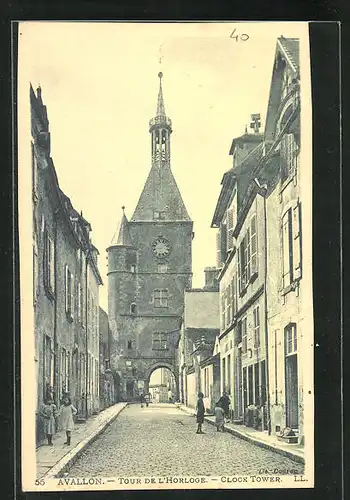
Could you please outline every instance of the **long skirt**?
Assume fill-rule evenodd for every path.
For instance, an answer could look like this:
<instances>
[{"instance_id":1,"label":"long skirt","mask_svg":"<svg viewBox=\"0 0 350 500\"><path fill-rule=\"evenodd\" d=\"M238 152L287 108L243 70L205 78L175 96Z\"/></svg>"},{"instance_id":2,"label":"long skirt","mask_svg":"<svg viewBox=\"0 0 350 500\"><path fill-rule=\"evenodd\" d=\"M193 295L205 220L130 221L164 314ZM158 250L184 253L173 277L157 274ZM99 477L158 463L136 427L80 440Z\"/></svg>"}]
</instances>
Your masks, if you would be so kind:
<instances>
[{"instance_id":1,"label":"long skirt","mask_svg":"<svg viewBox=\"0 0 350 500\"><path fill-rule=\"evenodd\" d=\"M198 416L197 417L196 420L198 424L202 424L204 421L204 414L200 413L196 415Z\"/></svg>"},{"instance_id":2,"label":"long skirt","mask_svg":"<svg viewBox=\"0 0 350 500\"><path fill-rule=\"evenodd\" d=\"M43 419L44 423L44 427L45 435L54 435L56 432L56 422L54 417L52 416L48 418L44 417Z\"/></svg>"}]
</instances>

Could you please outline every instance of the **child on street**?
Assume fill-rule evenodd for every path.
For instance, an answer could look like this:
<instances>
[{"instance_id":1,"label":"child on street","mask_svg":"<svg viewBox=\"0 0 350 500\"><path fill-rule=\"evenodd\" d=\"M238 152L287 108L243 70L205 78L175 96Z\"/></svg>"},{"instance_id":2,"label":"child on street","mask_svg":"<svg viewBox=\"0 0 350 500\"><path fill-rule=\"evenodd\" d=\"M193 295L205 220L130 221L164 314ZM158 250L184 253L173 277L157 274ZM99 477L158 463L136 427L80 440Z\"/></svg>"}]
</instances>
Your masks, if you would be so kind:
<instances>
[{"instance_id":1,"label":"child on street","mask_svg":"<svg viewBox=\"0 0 350 500\"><path fill-rule=\"evenodd\" d=\"M57 408L52 398L48 398L42 406L40 413L43 418L44 422L44 426L45 434L47 438L49 447L53 445L52 440L53 435L56 433L56 419L58 414L57 412Z\"/></svg>"},{"instance_id":2,"label":"child on street","mask_svg":"<svg viewBox=\"0 0 350 500\"><path fill-rule=\"evenodd\" d=\"M202 425L204 421L205 408L204 405L203 401L204 395L202 392L198 392L198 397L196 409L196 416L197 424L198 424L196 433L199 434L205 434L202 430Z\"/></svg>"},{"instance_id":3,"label":"child on street","mask_svg":"<svg viewBox=\"0 0 350 500\"><path fill-rule=\"evenodd\" d=\"M215 406L214 412L215 416L215 423L217 430L217 432L221 431L224 432L224 422L225 414L224 410L219 402L217 402Z\"/></svg>"},{"instance_id":4,"label":"child on street","mask_svg":"<svg viewBox=\"0 0 350 500\"><path fill-rule=\"evenodd\" d=\"M63 403L60 408L59 412L61 429L66 431L67 441L63 444L71 445L71 433L74 428L74 424L73 415L77 415L77 409L72 405L70 397L66 394L63 398Z\"/></svg>"}]
</instances>

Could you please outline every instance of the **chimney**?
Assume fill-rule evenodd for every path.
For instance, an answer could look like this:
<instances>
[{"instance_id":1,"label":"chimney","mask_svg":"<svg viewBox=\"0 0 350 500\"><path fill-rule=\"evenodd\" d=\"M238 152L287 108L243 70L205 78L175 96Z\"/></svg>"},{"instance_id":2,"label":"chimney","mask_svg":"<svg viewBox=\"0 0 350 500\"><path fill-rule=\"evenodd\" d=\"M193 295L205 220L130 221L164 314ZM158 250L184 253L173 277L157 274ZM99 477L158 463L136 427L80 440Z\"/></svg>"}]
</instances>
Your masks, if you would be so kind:
<instances>
[{"instance_id":1,"label":"chimney","mask_svg":"<svg viewBox=\"0 0 350 500\"><path fill-rule=\"evenodd\" d=\"M207 267L204 269L205 277L205 284L204 288L206 289L219 290L219 284L217 280L218 270L216 267Z\"/></svg>"}]
</instances>

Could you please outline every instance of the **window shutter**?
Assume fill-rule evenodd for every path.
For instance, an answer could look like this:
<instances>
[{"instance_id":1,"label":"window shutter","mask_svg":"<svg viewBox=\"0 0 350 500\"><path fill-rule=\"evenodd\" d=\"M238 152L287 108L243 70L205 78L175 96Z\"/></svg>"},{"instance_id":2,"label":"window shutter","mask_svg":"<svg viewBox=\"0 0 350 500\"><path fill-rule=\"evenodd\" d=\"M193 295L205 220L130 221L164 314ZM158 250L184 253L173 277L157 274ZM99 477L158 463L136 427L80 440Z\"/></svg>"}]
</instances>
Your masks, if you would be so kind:
<instances>
[{"instance_id":1,"label":"window shutter","mask_svg":"<svg viewBox=\"0 0 350 500\"><path fill-rule=\"evenodd\" d=\"M293 264L294 268L293 271L294 279L301 278L301 206L299 201L293 208L293 219L292 223L293 235Z\"/></svg>"},{"instance_id":2,"label":"window shutter","mask_svg":"<svg viewBox=\"0 0 350 500\"><path fill-rule=\"evenodd\" d=\"M234 212L233 208L230 208L227 212L227 251L229 251L233 249L233 240L234 220Z\"/></svg>"},{"instance_id":3,"label":"window shutter","mask_svg":"<svg viewBox=\"0 0 350 500\"><path fill-rule=\"evenodd\" d=\"M222 330L226 329L225 328L225 292L223 292L221 298L221 316Z\"/></svg>"},{"instance_id":4,"label":"window shutter","mask_svg":"<svg viewBox=\"0 0 350 500\"><path fill-rule=\"evenodd\" d=\"M221 224L220 230L221 242L220 241L221 249L221 263L224 264L226 260L227 246L227 228L226 224Z\"/></svg>"},{"instance_id":5,"label":"window shutter","mask_svg":"<svg viewBox=\"0 0 350 500\"><path fill-rule=\"evenodd\" d=\"M218 268L220 268L222 263L221 260L221 239L220 230L218 230L216 234L216 264Z\"/></svg>"},{"instance_id":6,"label":"window shutter","mask_svg":"<svg viewBox=\"0 0 350 500\"><path fill-rule=\"evenodd\" d=\"M248 228L246 236L247 254L247 277L246 275L247 282L248 282L251 276L251 249L250 232L250 228Z\"/></svg>"},{"instance_id":7,"label":"window shutter","mask_svg":"<svg viewBox=\"0 0 350 500\"><path fill-rule=\"evenodd\" d=\"M80 323L82 319L81 308L81 285L79 281L78 286L78 297L77 295L78 303L78 308L77 306L78 314L78 320Z\"/></svg>"},{"instance_id":8,"label":"window shutter","mask_svg":"<svg viewBox=\"0 0 350 500\"><path fill-rule=\"evenodd\" d=\"M235 292L235 277L232 278L231 287L231 294L232 312L232 320L236 312L236 308L235 299L236 301Z\"/></svg>"},{"instance_id":9,"label":"window shutter","mask_svg":"<svg viewBox=\"0 0 350 500\"><path fill-rule=\"evenodd\" d=\"M72 319L74 316L74 301L75 297L74 282L74 277L73 273L70 273L70 315Z\"/></svg>"},{"instance_id":10,"label":"window shutter","mask_svg":"<svg viewBox=\"0 0 350 500\"><path fill-rule=\"evenodd\" d=\"M227 288L227 296L226 294L227 300L227 324L228 326L231 324L232 312L232 305L231 294L232 296L231 288L231 284L229 284Z\"/></svg>"},{"instance_id":11,"label":"window shutter","mask_svg":"<svg viewBox=\"0 0 350 500\"><path fill-rule=\"evenodd\" d=\"M290 212L289 209L285 214L282 219L282 233L283 255L283 288L287 287L291 282L291 278L290 255L290 232L289 228L290 224L289 218Z\"/></svg>"},{"instance_id":12,"label":"window shutter","mask_svg":"<svg viewBox=\"0 0 350 500\"><path fill-rule=\"evenodd\" d=\"M252 219L251 220L251 237L250 235L251 241L251 273L252 275L256 273L258 269L257 268L257 241L256 220L256 215L253 215Z\"/></svg>"},{"instance_id":13,"label":"window shutter","mask_svg":"<svg viewBox=\"0 0 350 500\"><path fill-rule=\"evenodd\" d=\"M48 233L45 228L45 223L44 225L44 243L43 262L43 275L44 285L46 289L48 286L48 238Z\"/></svg>"},{"instance_id":14,"label":"window shutter","mask_svg":"<svg viewBox=\"0 0 350 500\"><path fill-rule=\"evenodd\" d=\"M241 261L240 257L242 244L241 244L238 249L237 255L238 263L238 291L240 294L242 290L241 273Z\"/></svg>"},{"instance_id":15,"label":"window shutter","mask_svg":"<svg viewBox=\"0 0 350 500\"><path fill-rule=\"evenodd\" d=\"M50 257L49 273L50 287L51 291L55 292L55 243L53 239L49 238L49 250L50 254L49 259Z\"/></svg>"},{"instance_id":16,"label":"window shutter","mask_svg":"<svg viewBox=\"0 0 350 500\"><path fill-rule=\"evenodd\" d=\"M69 272L68 267L69 266L65 265L65 310L68 315L69 309Z\"/></svg>"}]
</instances>

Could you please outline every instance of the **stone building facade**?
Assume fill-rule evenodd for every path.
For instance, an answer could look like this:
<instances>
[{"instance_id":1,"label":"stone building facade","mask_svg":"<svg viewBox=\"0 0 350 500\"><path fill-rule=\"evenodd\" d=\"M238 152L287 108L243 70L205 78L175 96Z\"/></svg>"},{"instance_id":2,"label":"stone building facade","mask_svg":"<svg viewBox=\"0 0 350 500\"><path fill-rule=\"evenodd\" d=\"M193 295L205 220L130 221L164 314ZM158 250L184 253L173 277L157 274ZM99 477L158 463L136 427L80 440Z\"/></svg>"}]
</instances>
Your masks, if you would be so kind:
<instances>
[{"instance_id":1,"label":"stone building facade","mask_svg":"<svg viewBox=\"0 0 350 500\"><path fill-rule=\"evenodd\" d=\"M99 351L100 355L99 366L99 381L100 387L99 391L100 399L100 409L102 410L119 401L119 392L118 394L119 385L113 375L110 365L110 331L107 313L100 307L99 310Z\"/></svg>"},{"instance_id":2,"label":"stone building facade","mask_svg":"<svg viewBox=\"0 0 350 500\"><path fill-rule=\"evenodd\" d=\"M233 158L233 167L223 175L221 191L211 226L218 228L217 264L222 268L219 276L220 286L220 305L221 323L219 341L221 364L221 391L226 391L231 399L232 417L235 422L251 425L252 413L255 419L253 425L263 431L267 425L266 396L266 380L267 376L266 357L266 331L264 318L266 309L265 282L265 215L263 198L257 195L257 186L251 183L254 170L262 154L263 135L259 133L258 115L252 115L252 126L256 130L251 134L247 133L233 140L230 151Z\"/></svg>"},{"instance_id":3,"label":"stone building facade","mask_svg":"<svg viewBox=\"0 0 350 500\"><path fill-rule=\"evenodd\" d=\"M199 390L203 392L205 407L211 410L219 391L219 372L216 360L212 358L215 339L219 332L219 288L216 280L217 268L205 268L206 282L204 288L194 288L186 290L184 294L184 309L179 340L177 347L177 368L179 375L179 400L190 407L195 407Z\"/></svg>"},{"instance_id":4,"label":"stone building facade","mask_svg":"<svg viewBox=\"0 0 350 500\"><path fill-rule=\"evenodd\" d=\"M58 405L64 393L68 393L78 410L78 418L86 419L88 415L99 410L98 379L99 350L96 341L98 334L98 315L99 287L102 283L97 264L97 251L90 241L91 226L79 212L75 210L69 199L62 191L59 186L56 170L50 154L50 134L46 108L43 104L40 87L36 92L30 87L32 150L33 241L33 300L35 327L35 346L37 421L37 443L43 436L43 427L39 415L40 406L46 398L52 397Z\"/></svg>"},{"instance_id":5,"label":"stone building facade","mask_svg":"<svg viewBox=\"0 0 350 500\"><path fill-rule=\"evenodd\" d=\"M161 367L170 368L177 381L178 377L175 368L175 350L178 339L184 301L184 290L192 285L192 250L193 224L187 212L170 166L170 138L172 130L171 120L165 114L161 77L161 72L156 117L151 120L149 129L151 136L152 166L138 203L130 222L124 212L117 232L108 251L108 313L111 332L111 368L120 378L120 395L125 400L132 400L139 397L140 392L148 391L149 378L154 370Z\"/></svg>"},{"instance_id":6,"label":"stone building facade","mask_svg":"<svg viewBox=\"0 0 350 500\"><path fill-rule=\"evenodd\" d=\"M259 133L259 115L252 115L253 134L246 133L233 141L230 152L233 156L233 168L224 174L222 186L211 226L217 228L217 264L219 268L221 328L213 354L220 354L221 390L227 389L231 396L233 420L265 430L280 437L284 429L291 429L300 444L304 442L304 419L305 397L310 399L308 416L312 413L311 390L305 391L305 384L312 388L312 353L310 349L313 339L311 233L311 169L307 159L301 163L300 116L299 40L280 37L277 41L264 135Z\"/></svg>"},{"instance_id":7,"label":"stone building facade","mask_svg":"<svg viewBox=\"0 0 350 500\"><path fill-rule=\"evenodd\" d=\"M267 280L268 300L269 358L269 380L271 411L271 428L273 433L278 433L286 427L292 428L297 435L300 443L305 442L305 405L308 405L308 416L312 413L313 401L312 359L313 329L312 289L312 217L311 210L312 190L311 167L307 154L303 156L302 143L300 134L302 105L300 98L299 40L280 37L277 42L266 123L265 140L267 150L272 152L279 161L275 179L266 196L266 203L268 226L268 276ZM314 439L309 434L309 440Z\"/></svg>"}]
</instances>

